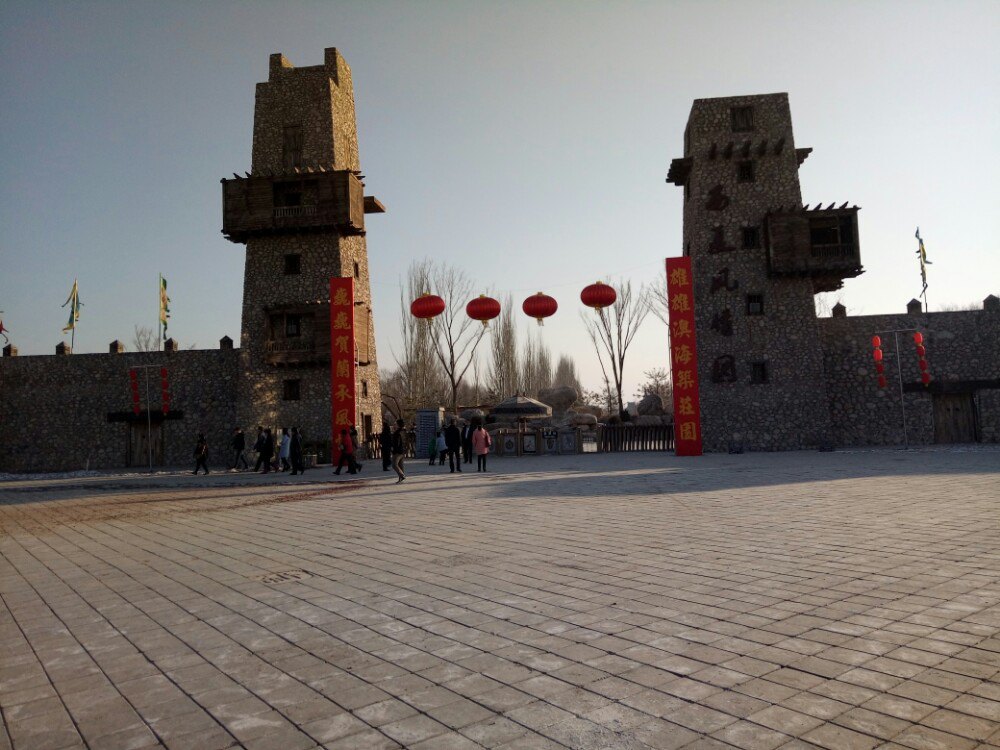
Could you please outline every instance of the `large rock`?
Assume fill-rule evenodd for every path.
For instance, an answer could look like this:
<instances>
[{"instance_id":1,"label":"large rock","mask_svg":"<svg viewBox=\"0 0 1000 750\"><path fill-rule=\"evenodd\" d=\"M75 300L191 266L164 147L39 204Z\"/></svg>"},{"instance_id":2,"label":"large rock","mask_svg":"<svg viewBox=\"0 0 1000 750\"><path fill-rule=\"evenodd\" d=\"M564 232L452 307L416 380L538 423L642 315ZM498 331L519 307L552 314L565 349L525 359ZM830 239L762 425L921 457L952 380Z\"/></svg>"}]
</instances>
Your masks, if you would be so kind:
<instances>
[{"instance_id":1,"label":"large rock","mask_svg":"<svg viewBox=\"0 0 1000 750\"><path fill-rule=\"evenodd\" d=\"M483 411L479 409L465 409L459 415L462 420L471 423L483 423L485 419L485 415Z\"/></svg>"},{"instance_id":2,"label":"large rock","mask_svg":"<svg viewBox=\"0 0 1000 750\"><path fill-rule=\"evenodd\" d=\"M564 414L577 400L579 396L577 390L570 386L560 386L540 390L538 396L538 400L551 407L554 415Z\"/></svg>"},{"instance_id":3,"label":"large rock","mask_svg":"<svg viewBox=\"0 0 1000 750\"><path fill-rule=\"evenodd\" d=\"M661 397L657 394L647 394L637 403L637 412L639 416L650 415L658 416L664 414L664 406Z\"/></svg>"}]
</instances>

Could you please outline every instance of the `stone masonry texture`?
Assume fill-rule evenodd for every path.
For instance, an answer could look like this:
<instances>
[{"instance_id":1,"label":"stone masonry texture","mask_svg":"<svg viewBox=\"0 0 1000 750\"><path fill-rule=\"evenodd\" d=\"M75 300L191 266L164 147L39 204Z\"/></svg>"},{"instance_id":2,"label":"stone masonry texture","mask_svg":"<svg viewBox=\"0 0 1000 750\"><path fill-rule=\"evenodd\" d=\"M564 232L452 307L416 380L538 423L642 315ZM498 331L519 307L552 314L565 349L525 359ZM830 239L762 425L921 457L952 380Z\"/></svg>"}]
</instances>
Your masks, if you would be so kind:
<instances>
[{"instance_id":1,"label":"stone masonry texture","mask_svg":"<svg viewBox=\"0 0 1000 750\"><path fill-rule=\"evenodd\" d=\"M993 750L1000 746L1000 446L965 446L901 451L786 452L682 459L661 453L492 459L488 474L455 474L415 461L403 485L392 474L333 484L309 470L302 478L252 475L104 477L0 482L0 748L335 750L387 749L698 750L768 749Z\"/></svg>"}]
</instances>

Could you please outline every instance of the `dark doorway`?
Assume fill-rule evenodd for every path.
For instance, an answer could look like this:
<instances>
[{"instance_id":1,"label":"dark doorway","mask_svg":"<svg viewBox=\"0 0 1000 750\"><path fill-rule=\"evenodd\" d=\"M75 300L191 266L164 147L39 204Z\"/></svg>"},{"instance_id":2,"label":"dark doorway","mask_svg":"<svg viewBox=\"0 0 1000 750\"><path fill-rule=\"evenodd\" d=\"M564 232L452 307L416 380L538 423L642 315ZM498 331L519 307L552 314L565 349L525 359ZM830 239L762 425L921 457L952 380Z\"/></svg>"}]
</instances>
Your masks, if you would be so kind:
<instances>
[{"instance_id":1,"label":"dark doorway","mask_svg":"<svg viewBox=\"0 0 1000 750\"><path fill-rule=\"evenodd\" d=\"M163 466L163 435L162 422L153 422L151 428L144 422L130 422L129 429L127 459L127 465L131 467L148 467L150 462L149 449L151 444L152 450L152 465L157 466Z\"/></svg>"},{"instance_id":2,"label":"dark doorway","mask_svg":"<svg viewBox=\"0 0 1000 750\"><path fill-rule=\"evenodd\" d=\"M935 443L965 443L976 442L976 429L975 408L972 394L937 394L933 395Z\"/></svg>"}]
</instances>

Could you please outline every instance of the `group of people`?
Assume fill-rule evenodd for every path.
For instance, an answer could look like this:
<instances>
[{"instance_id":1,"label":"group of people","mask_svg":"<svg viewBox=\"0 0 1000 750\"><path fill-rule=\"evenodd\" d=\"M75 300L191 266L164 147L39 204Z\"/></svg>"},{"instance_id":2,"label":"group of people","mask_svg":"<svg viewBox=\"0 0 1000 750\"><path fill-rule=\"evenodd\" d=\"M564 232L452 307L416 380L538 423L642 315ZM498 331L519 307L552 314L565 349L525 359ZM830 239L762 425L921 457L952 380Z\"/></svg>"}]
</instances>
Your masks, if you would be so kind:
<instances>
[{"instance_id":1,"label":"group of people","mask_svg":"<svg viewBox=\"0 0 1000 750\"><path fill-rule=\"evenodd\" d=\"M492 438L481 424L474 426L469 424L459 427L456 420L452 419L447 427L439 431L429 446L430 465L435 465L435 460L442 467L447 457L451 473L462 472L462 463L470 464L474 453L477 457L477 471L486 472L486 459L492 444ZM406 480L404 461L407 449L405 431L405 423L399 418L393 431L387 421L380 436L380 446L384 471L388 471L391 466L397 473L397 483Z\"/></svg>"},{"instance_id":2,"label":"group of people","mask_svg":"<svg viewBox=\"0 0 1000 750\"><path fill-rule=\"evenodd\" d=\"M302 474L305 470L303 458L302 439L301 434L297 427L282 428L280 437L276 438L271 429L258 426L256 438L252 450L258 455L253 471L263 473L290 471L291 475ZM241 427L235 427L230 446L234 453L233 464L230 470L240 470L240 465L245 470L251 470L245 454L246 448L246 437ZM207 475L207 443L201 433L195 451L195 456L198 461L194 473L197 474L199 467L203 467Z\"/></svg>"}]
</instances>

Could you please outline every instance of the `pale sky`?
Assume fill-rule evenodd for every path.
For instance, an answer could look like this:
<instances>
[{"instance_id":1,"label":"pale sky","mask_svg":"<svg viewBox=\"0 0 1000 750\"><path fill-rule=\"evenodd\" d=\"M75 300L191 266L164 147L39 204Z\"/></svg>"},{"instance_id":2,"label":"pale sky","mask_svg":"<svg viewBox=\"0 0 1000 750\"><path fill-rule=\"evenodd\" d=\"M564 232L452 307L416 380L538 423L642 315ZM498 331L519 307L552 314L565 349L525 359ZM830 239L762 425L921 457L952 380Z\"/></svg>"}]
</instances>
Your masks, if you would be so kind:
<instances>
[{"instance_id":1,"label":"pale sky","mask_svg":"<svg viewBox=\"0 0 1000 750\"><path fill-rule=\"evenodd\" d=\"M790 96L797 146L815 148L800 172L804 202L858 204L864 274L835 295L855 314L899 312L921 290L913 234L919 224L929 253L930 308L977 302L1000 289L996 175L1000 166L1000 73L995 41L1000 37L1000 4L993 2L449 2L7 2L0 6L0 311L22 355L53 353L67 315L61 305L78 277L83 304L75 351L100 353L116 337L130 344L134 324L155 326L157 273L169 278L172 301L171 332L183 346L215 347L223 334L239 339L244 249L221 238L221 178L250 168L254 84L267 78L269 53L282 52L297 66L321 64L325 47L337 46L352 67L366 192L381 199L389 213L367 217L379 360L389 366L398 343L398 285L411 258L431 257L460 267L500 296L513 291L516 303L540 289L557 297L561 311L540 330L550 349L574 356L586 387L597 388L600 371L579 317L579 290L600 277L629 278L637 285L656 277L664 257L681 252L681 190L664 183L670 159L681 155L683 127L694 98L786 91ZM627 391L635 391L644 370L667 366L665 328L650 316L626 365ZM539 330L526 318L523 332Z\"/></svg>"}]
</instances>

